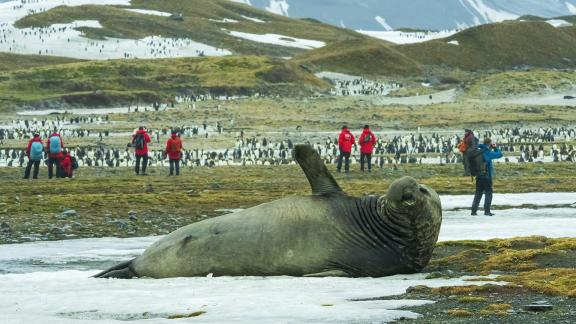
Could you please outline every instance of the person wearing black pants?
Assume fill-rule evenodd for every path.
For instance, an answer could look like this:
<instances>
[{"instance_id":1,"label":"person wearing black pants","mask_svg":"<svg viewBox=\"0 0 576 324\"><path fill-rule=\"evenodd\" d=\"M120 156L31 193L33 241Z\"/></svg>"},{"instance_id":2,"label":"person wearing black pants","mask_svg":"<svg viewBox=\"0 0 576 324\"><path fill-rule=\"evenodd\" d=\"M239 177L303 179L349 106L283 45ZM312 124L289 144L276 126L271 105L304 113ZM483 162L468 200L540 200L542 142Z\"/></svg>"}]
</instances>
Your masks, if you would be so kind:
<instances>
[{"instance_id":1,"label":"person wearing black pants","mask_svg":"<svg viewBox=\"0 0 576 324\"><path fill-rule=\"evenodd\" d=\"M180 170L180 160L169 160L170 170L170 175L174 175L174 170L176 176L179 176Z\"/></svg>"},{"instance_id":2,"label":"person wearing black pants","mask_svg":"<svg viewBox=\"0 0 576 324\"><path fill-rule=\"evenodd\" d=\"M29 160L27 165L25 171L24 179L29 179L32 168L33 167L34 168L33 175L33 179L38 179L39 170L39 166L41 161L39 160L33 161L35 160Z\"/></svg>"},{"instance_id":3,"label":"person wearing black pants","mask_svg":"<svg viewBox=\"0 0 576 324\"><path fill-rule=\"evenodd\" d=\"M490 138L484 138L484 144L478 145L478 149L482 149L482 154L485 165L485 168L480 175L476 176L476 189L470 215L475 216L477 212L481 198L484 194L484 216L495 216L491 211L491 207L493 191L493 183L494 169L492 160L501 158L503 155L497 146L493 144Z\"/></svg>"},{"instance_id":4,"label":"person wearing black pants","mask_svg":"<svg viewBox=\"0 0 576 324\"><path fill-rule=\"evenodd\" d=\"M48 160L48 175L49 179L52 179L54 175L54 167L56 170L56 175L55 173L56 178L58 178L62 177L61 175L60 158L56 157L49 157Z\"/></svg>"},{"instance_id":5,"label":"person wearing black pants","mask_svg":"<svg viewBox=\"0 0 576 324\"><path fill-rule=\"evenodd\" d=\"M146 170L148 163L148 156L147 154L145 155L136 155L136 161L135 170L136 174L146 175ZM140 173L140 169L141 169L142 173ZM141 167L140 168L140 163L141 163Z\"/></svg>"}]
</instances>

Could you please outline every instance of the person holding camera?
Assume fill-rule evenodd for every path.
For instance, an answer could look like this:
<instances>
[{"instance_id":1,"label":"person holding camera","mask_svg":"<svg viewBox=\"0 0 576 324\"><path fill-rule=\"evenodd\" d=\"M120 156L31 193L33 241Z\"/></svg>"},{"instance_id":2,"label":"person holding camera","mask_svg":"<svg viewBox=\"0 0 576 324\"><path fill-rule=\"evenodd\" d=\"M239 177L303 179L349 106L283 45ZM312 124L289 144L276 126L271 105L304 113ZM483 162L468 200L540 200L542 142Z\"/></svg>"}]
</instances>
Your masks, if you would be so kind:
<instances>
[{"instance_id":1,"label":"person holding camera","mask_svg":"<svg viewBox=\"0 0 576 324\"><path fill-rule=\"evenodd\" d=\"M478 149L482 150L482 154L485 165L485 169L476 178L476 189L471 211L471 215L473 216L477 215L478 206L483 195L484 195L484 215L489 216L495 216L491 211L491 206L493 190L493 183L494 169L492 160L501 158L503 155L499 148L494 144L490 138L486 137L484 140L483 144L478 145Z\"/></svg>"}]
</instances>

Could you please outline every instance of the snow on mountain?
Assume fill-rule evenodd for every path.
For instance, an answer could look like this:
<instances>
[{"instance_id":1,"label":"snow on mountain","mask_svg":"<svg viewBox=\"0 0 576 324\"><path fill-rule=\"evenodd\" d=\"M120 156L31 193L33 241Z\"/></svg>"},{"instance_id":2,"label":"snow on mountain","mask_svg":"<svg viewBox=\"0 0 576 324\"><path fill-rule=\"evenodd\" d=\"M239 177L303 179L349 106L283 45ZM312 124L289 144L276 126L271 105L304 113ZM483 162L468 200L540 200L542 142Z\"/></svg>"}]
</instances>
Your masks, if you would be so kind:
<instances>
[{"instance_id":1,"label":"snow on mountain","mask_svg":"<svg viewBox=\"0 0 576 324\"><path fill-rule=\"evenodd\" d=\"M407 0L317 0L313 1L305 0L253 0L247 1L233 0L231 1L246 3L274 13L297 18L314 18L338 26L345 26L352 29L375 30L385 30L389 27L394 28L409 28L439 30L454 29L518 18L524 15L532 15L544 17L555 17L576 14L576 0Z\"/></svg>"}]
</instances>

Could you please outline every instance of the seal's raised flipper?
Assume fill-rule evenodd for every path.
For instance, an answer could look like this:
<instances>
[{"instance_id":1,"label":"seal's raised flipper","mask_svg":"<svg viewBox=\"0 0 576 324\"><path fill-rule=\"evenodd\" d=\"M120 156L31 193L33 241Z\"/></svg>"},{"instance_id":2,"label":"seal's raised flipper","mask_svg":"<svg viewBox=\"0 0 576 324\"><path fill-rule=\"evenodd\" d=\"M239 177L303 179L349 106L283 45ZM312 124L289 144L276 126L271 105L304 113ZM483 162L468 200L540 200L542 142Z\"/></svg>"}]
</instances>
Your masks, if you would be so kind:
<instances>
[{"instance_id":1,"label":"seal's raised flipper","mask_svg":"<svg viewBox=\"0 0 576 324\"><path fill-rule=\"evenodd\" d=\"M95 278L108 278L129 279L133 278L138 276L132 269L131 265L134 260L123 262L113 267L99 273L93 276Z\"/></svg>"},{"instance_id":2,"label":"seal's raised flipper","mask_svg":"<svg viewBox=\"0 0 576 324\"><path fill-rule=\"evenodd\" d=\"M341 270L331 270L333 271L329 271L311 274L304 275L304 277L349 277L349 275L345 272Z\"/></svg>"},{"instance_id":3,"label":"seal's raised flipper","mask_svg":"<svg viewBox=\"0 0 576 324\"><path fill-rule=\"evenodd\" d=\"M313 194L321 195L337 193L341 193L342 190L334 179L316 151L309 145L296 145L293 152L295 160L296 160L304 172L311 186Z\"/></svg>"}]
</instances>

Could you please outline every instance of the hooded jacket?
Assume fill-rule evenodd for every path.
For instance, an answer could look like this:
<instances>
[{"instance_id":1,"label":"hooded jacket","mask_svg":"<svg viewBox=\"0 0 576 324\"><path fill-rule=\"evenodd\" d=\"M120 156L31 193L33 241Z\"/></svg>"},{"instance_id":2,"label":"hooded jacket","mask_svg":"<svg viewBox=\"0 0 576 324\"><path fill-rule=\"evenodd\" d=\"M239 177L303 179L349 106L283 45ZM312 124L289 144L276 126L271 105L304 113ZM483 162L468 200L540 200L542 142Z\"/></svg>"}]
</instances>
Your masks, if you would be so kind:
<instances>
[{"instance_id":1,"label":"hooded jacket","mask_svg":"<svg viewBox=\"0 0 576 324\"><path fill-rule=\"evenodd\" d=\"M140 156L147 155L148 153L148 148L147 144L151 142L151 138L150 137L145 130L138 130L134 136L133 134L132 143L133 144L135 144L136 136L140 134L143 134L144 136L144 145L143 149L137 149L135 150L135 154Z\"/></svg>"},{"instance_id":2,"label":"hooded jacket","mask_svg":"<svg viewBox=\"0 0 576 324\"><path fill-rule=\"evenodd\" d=\"M167 140L166 145L165 151L169 158L169 160L180 160L180 158L181 152L183 147L181 139L175 134L171 136L171 138ZM178 149L174 150L175 147L179 148Z\"/></svg>"},{"instance_id":3,"label":"hooded jacket","mask_svg":"<svg viewBox=\"0 0 576 324\"><path fill-rule=\"evenodd\" d=\"M346 128L341 131L341 132L339 136L338 143L340 150L345 153L349 153L352 151L352 147L355 141L355 138L347 128Z\"/></svg>"},{"instance_id":4,"label":"hooded jacket","mask_svg":"<svg viewBox=\"0 0 576 324\"><path fill-rule=\"evenodd\" d=\"M478 147L479 148L483 151L483 157L485 161L486 165L487 174L489 178L493 178L494 172L493 164L492 160L501 158L503 155L501 151L498 148L494 148L493 152L486 144L485 144L479 144Z\"/></svg>"},{"instance_id":5,"label":"hooded jacket","mask_svg":"<svg viewBox=\"0 0 576 324\"><path fill-rule=\"evenodd\" d=\"M360 150L362 154L372 154L373 152L374 147L376 144L376 138L375 136L369 128L363 130L362 134L359 136L358 141L360 145ZM371 139L369 141L365 141L365 140L368 135Z\"/></svg>"}]
</instances>

